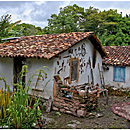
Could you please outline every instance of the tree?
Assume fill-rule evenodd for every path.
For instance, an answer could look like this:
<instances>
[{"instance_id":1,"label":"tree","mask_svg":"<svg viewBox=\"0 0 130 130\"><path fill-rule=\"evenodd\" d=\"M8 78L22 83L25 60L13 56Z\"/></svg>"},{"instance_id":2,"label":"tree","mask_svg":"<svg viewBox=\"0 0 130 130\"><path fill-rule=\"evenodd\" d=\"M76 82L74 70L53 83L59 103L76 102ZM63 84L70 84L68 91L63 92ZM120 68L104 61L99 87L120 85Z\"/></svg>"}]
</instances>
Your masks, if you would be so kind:
<instances>
[{"instance_id":1,"label":"tree","mask_svg":"<svg viewBox=\"0 0 130 130\"><path fill-rule=\"evenodd\" d=\"M14 26L21 22L21 20L14 22L16 23L11 23L11 15L8 14L6 15L1 16L0 23L0 41L1 43L1 39L9 36L9 32L13 29Z\"/></svg>"},{"instance_id":2,"label":"tree","mask_svg":"<svg viewBox=\"0 0 130 130\"><path fill-rule=\"evenodd\" d=\"M39 35L43 34L43 29L42 31L41 27L35 27L35 26L30 24L22 23L23 24L19 24L14 27L13 30L15 34L15 35L20 36L26 36L35 35Z\"/></svg>"},{"instance_id":3,"label":"tree","mask_svg":"<svg viewBox=\"0 0 130 130\"><path fill-rule=\"evenodd\" d=\"M48 19L48 26L45 27L44 30L45 33L54 33L73 32L80 31L80 27L79 29L80 23L83 19L84 8L80 7L75 4L73 6L69 6L62 8L60 8L60 13L58 15L54 14L51 15L51 19Z\"/></svg>"}]
</instances>

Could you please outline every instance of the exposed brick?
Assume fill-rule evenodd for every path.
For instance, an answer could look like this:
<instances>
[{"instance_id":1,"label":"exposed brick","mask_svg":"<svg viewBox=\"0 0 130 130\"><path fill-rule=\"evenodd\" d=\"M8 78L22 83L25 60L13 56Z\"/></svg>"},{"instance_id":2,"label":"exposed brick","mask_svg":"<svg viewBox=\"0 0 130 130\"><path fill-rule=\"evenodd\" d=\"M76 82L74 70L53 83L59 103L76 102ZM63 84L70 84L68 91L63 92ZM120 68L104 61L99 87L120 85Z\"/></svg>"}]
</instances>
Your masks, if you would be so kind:
<instances>
[{"instance_id":1,"label":"exposed brick","mask_svg":"<svg viewBox=\"0 0 130 130\"><path fill-rule=\"evenodd\" d=\"M55 111L56 111L60 110L56 107L51 108Z\"/></svg>"},{"instance_id":2,"label":"exposed brick","mask_svg":"<svg viewBox=\"0 0 130 130\"><path fill-rule=\"evenodd\" d=\"M86 104L80 104L81 107L86 107Z\"/></svg>"},{"instance_id":3,"label":"exposed brick","mask_svg":"<svg viewBox=\"0 0 130 130\"><path fill-rule=\"evenodd\" d=\"M86 109L85 108L81 108L81 110L85 111Z\"/></svg>"},{"instance_id":4,"label":"exposed brick","mask_svg":"<svg viewBox=\"0 0 130 130\"><path fill-rule=\"evenodd\" d=\"M76 112L76 109L74 108L70 108L70 111L75 112Z\"/></svg>"},{"instance_id":5,"label":"exposed brick","mask_svg":"<svg viewBox=\"0 0 130 130\"><path fill-rule=\"evenodd\" d=\"M65 113L72 114L72 112L70 111L65 111Z\"/></svg>"},{"instance_id":6,"label":"exposed brick","mask_svg":"<svg viewBox=\"0 0 130 130\"><path fill-rule=\"evenodd\" d=\"M61 106L69 107L69 104L64 103L60 105L63 105Z\"/></svg>"},{"instance_id":7,"label":"exposed brick","mask_svg":"<svg viewBox=\"0 0 130 130\"><path fill-rule=\"evenodd\" d=\"M65 111L65 109L59 109L61 110L59 111L64 113Z\"/></svg>"},{"instance_id":8,"label":"exposed brick","mask_svg":"<svg viewBox=\"0 0 130 130\"><path fill-rule=\"evenodd\" d=\"M73 99L79 100L79 97L73 97Z\"/></svg>"},{"instance_id":9,"label":"exposed brick","mask_svg":"<svg viewBox=\"0 0 130 130\"><path fill-rule=\"evenodd\" d=\"M68 107L64 107L64 109L69 110L69 108Z\"/></svg>"},{"instance_id":10,"label":"exposed brick","mask_svg":"<svg viewBox=\"0 0 130 130\"><path fill-rule=\"evenodd\" d=\"M64 103L64 100L57 98L55 98L54 101L60 102Z\"/></svg>"},{"instance_id":11,"label":"exposed brick","mask_svg":"<svg viewBox=\"0 0 130 130\"><path fill-rule=\"evenodd\" d=\"M53 105L57 106L58 107L62 106L61 105L61 103L54 101L53 100Z\"/></svg>"}]
</instances>

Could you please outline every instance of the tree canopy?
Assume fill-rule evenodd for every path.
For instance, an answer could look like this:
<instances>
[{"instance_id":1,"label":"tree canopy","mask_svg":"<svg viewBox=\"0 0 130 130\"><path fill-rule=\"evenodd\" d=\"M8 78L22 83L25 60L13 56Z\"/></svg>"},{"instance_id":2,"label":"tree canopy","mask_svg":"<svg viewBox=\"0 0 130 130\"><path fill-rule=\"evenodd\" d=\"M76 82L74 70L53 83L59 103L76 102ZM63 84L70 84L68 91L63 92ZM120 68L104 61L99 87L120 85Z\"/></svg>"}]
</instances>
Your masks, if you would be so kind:
<instances>
[{"instance_id":1,"label":"tree canopy","mask_svg":"<svg viewBox=\"0 0 130 130\"><path fill-rule=\"evenodd\" d=\"M44 33L52 34L53 33L58 33L77 32L82 32L93 31L99 39L101 41L102 45L108 46L113 45L120 45L118 46L125 45L130 45L130 39L129 35L130 31L130 18L127 14L124 18L121 13L117 13L117 10L111 9L107 11L106 10L102 11L101 11L98 9L90 6L88 9L82 8L84 7L79 7L79 6L75 4L72 6L67 6L63 8L60 8L60 10L59 14L52 14L50 19L48 19L48 26L47 26L43 29L44 31Z\"/></svg>"},{"instance_id":2,"label":"tree canopy","mask_svg":"<svg viewBox=\"0 0 130 130\"><path fill-rule=\"evenodd\" d=\"M97 8L91 7L91 6L87 9L86 9L75 4L72 6L67 6L63 8L60 8L59 13L57 14L51 14L51 18L46 21L48 21L48 25L42 29L40 28L42 27L36 27L33 25L24 23L20 24L21 20L14 22L16 23L11 23L11 15L7 14L7 15L1 17L0 22L0 39L4 37L19 36L26 36L34 35L49 34L58 33L79 32L86 32L91 31L95 32L95 34L99 39L104 46L112 46L110 45L123 46L130 45L130 36L129 38L130 32L130 15L122 16L122 13L117 13L117 10L113 9L112 9L101 11Z\"/></svg>"}]
</instances>

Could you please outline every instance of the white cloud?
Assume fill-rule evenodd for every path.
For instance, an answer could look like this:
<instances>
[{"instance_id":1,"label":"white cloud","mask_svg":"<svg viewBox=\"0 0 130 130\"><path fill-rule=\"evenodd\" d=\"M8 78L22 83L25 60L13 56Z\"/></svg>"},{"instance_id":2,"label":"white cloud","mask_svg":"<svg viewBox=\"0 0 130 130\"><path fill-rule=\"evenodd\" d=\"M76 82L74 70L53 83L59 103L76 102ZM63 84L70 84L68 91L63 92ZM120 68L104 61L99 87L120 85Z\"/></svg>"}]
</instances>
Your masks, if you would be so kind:
<instances>
[{"instance_id":1,"label":"white cloud","mask_svg":"<svg viewBox=\"0 0 130 130\"><path fill-rule=\"evenodd\" d=\"M117 9L118 13L122 12L122 15L125 16L127 12L128 16L130 13L130 1L83 1L45 1L41 0L39 1L0 1L0 16L4 15L8 14L7 13L12 15L12 22L19 21L17 20L22 20L22 22L32 24L37 26L41 26L42 28L46 26L47 26L47 19L49 19L52 13L53 14L58 14L59 12L60 7L64 8L65 7L69 5L77 4L78 6L86 8L90 8L88 7L91 6L95 8L97 8L102 11L102 10Z\"/></svg>"},{"instance_id":2,"label":"white cloud","mask_svg":"<svg viewBox=\"0 0 130 130\"><path fill-rule=\"evenodd\" d=\"M118 9L117 11L118 13L122 12L122 16L126 16L127 13L129 16L130 12L130 9Z\"/></svg>"},{"instance_id":3,"label":"white cloud","mask_svg":"<svg viewBox=\"0 0 130 130\"><path fill-rule=\"evenodd\" d=\"M64 8L65 7L69 5L70 3L70 1L64 1L64 2L60 7Z\"/></svg>"}]
</instances>

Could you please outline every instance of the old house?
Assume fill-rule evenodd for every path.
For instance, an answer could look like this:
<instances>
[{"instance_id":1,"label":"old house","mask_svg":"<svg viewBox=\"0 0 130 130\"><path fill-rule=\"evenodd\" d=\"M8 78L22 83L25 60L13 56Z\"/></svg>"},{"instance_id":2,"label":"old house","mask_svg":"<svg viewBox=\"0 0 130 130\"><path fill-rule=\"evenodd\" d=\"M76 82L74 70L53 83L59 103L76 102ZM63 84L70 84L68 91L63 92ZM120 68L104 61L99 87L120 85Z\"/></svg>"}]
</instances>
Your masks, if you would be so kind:
<instances>
[{"instance_id":1,"label":"old house","mask_svg":"<svg viewBox=\"0 0 130 130\"><path fill-rule=\"evenodd\" d=\"M101 68L102 64L102 58L107 55L106 54L100 42L94 34L93 32L71 32L73 33L52 34L48 34L36 36L23 36L19 38L13 38L5 39L4 43L0 44L0 71L4 76L10 86L10 81L13 75L15 74L15 75L19 73L23 64L27 64L28 68L28 73L25 81L26 83L29 78L29 77L35 70L44 66L47 66L50 70L46 70L48 77L45 81L46 83L49 79L50 81L45 89L43 83L39 81L37 86L36 93L38 92L38 94L43 96L43 97L48 99L51 95L53 98L54 82L54 75L58 75L65 84L72 86L78 85L86 83L99 84L100 86L100 81L98 67L98 63ZM33 82L30 87L30 93L32 93L34 89L34 87L36 83L36 79L33 79ZM0 83L0 87L2 88L4 83L0 82ZM44 89L44 93L40 93L42 89ZM13 90L13 86L11 86L12 88Z\"/></svg>"},{"instance_id":2,"label":"old house","mask_svg":"<svg viewBox=\"0 0 130 130\"><path fill-rule=\"evenodd\" d=\"M130 87L130 47L128 46L105 46L104 48L107 54L108 54L108 58L104 58L103 60L104 74L105 84L108 85L114 86L119 88L121 87L126 88Z\"/></svg>"}]
</instances>

